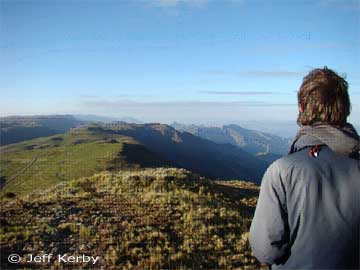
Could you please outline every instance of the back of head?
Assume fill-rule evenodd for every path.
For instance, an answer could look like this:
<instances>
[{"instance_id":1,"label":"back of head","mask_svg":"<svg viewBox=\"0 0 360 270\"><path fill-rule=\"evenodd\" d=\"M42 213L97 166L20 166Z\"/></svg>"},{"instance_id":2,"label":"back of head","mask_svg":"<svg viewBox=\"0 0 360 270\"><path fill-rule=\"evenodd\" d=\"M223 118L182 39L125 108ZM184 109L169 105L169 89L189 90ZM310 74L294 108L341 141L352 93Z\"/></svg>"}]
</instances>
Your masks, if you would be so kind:
<instances>
[{"instance_id":1,"label":"back of head","mask_svg":"<svg viewBox=\"0 0 360 270\"><path fill-rule=\"evenodd\" d=\"M297 121L299 125L312 125L315 123L324 123L334 125L339 125L341 126L346 124L346 120L350 112L350 101L348 93L348 84L345 79L332 70L325 67L322 69L314 69L309 74L304 77L302 84L298 93L298 103L302 110L299 114Z\"/></svg>"}]
</instances>

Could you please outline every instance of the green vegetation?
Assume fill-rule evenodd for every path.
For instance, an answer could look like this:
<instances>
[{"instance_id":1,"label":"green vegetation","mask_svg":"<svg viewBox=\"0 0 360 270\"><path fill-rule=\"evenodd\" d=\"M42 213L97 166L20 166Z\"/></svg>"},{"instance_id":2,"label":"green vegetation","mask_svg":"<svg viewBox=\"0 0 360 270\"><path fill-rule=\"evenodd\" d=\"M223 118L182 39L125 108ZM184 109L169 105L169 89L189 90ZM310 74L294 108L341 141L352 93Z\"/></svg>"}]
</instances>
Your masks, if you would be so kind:
<instances>
[{"instance_id":1,"label":"green vegetation","mask_svg":"<svg viewBox=\"0 0 360 270\"><path fill-rule=\"evenodd\" d=\"M259 187L251 183L238 181L226 182L216 182L208 180L183 169L158 168L113 172L103 172L90 177L86 177L61 183L49 190L32 194L23 198L13 197L2 198L0 242L2 249L2 268L10 268L15 266L6 262L7 254L17 253L23 256L30 253L76 254L100 255L101 259L95 266L88 264L76 264L76 269L90 268L117 269L252 269L261 267L251 255L248 239L248 231L259 191ZM21 267L49 269L59 269L67 267L52 262L48 264L17 265Z\"/></svg>"},{"instance_id":2,"label":"green vegetation","mask_svg":"<svg viewBox=\"0 0 360 270\"><path fill-rule=\"evenodd\" d=\"M67 133L48 137L40 138L1 147L0 170L1 182L4 187L2 190L2 194L11 192L17 195L23 195L37 189L43 190L59 182L86 176L90 176L97 172L103 171L110 168L117 169L126 168L130 167L122 151L131 152L133 157L137 151L132 151L133 148L143 151L130 161L132 164L141 163L141 159L152 160L154 159L151 154L143 150L139 144L133 139L125 136L113 134L100 133L88 129L91 127L75 128Z\"/></svg>"}]
</instances>

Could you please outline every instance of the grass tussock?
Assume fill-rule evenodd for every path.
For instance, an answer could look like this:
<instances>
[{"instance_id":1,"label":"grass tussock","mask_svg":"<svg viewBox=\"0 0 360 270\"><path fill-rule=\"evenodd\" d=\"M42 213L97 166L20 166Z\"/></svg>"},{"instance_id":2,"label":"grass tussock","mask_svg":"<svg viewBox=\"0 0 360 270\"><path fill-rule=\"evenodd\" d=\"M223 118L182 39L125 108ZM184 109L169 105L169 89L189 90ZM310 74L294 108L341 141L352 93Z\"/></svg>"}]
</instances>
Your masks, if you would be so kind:
<instances>
[{"instance_id":1,"label":"grass tussock","mask_svg":"<svg viewBox=\"0 0 360 270\"><path fill-rule=\"evenodd\" d=\"M22 198L6 197L2 199L0 240L2 248L1 265L5 268L16 267L6 262L7 254L16 253L21 255L46 253L59 254L85 254L102 257L96 265L87 264L65 265L54 262L38 264L33 263L20 265L21 267L49 269L89 268L118 269L252 269L261 267L251 254L248 239L248 232L259 189L256 185L241 181L225 182L213 182L183 169L159 168L133 171L121 171L116 173L104 172L92 176L69 181L44 192L37 192Z\"/></svg>"}]
</instances>

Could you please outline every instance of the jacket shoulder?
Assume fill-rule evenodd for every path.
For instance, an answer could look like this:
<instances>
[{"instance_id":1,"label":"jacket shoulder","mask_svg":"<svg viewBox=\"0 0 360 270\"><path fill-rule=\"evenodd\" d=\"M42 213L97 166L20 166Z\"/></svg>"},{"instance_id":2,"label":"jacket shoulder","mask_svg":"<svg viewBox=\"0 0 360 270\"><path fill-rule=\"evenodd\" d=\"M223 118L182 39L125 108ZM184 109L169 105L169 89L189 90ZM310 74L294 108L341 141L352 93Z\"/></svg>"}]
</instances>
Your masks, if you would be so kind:
<instances>
[{"instance_id":1,"label":"jacket shoulder","mask_svg":"<svg viewBox=\"0 0 360 270\"><path fill-rule=\"evenodd\" d=\"M306 157L304 157L304 153L298 152L296 152L296 153L284 156L274 161L268 168L269 171L277 171L282 174L281 172L286 172L292 168L297 166L299 163L303 163L306 161Z\"/></svg>"},{"instance_id":2,"label":"jacket shoulder","mask_svg":"<svg viewBox=\"0 0 360 270\"><path fill-rule=\"evenodd\" d=\"M309 157L307 149L303 149L303 150L284 156L273 162L275 166L277 166L282 169L289 169L293 167L300 167L312 166L313 162L312 158Z\"/></svg>"},{"instance_id":3,"label":"jacket shoulder","mask_svg":"<svg viewBox=\"0 0 360 270\"><path fill-rule=\"evenodd\" d=\"M273 162L268 168L264 176L264 180L270 178L271 182L275 181L280 181L284 184L290 184L291 180L297 175L301 174L305 171L313 171L316 166L308 156L308 151L304 150L282 157Z\"/></svg>"}]
</instances>

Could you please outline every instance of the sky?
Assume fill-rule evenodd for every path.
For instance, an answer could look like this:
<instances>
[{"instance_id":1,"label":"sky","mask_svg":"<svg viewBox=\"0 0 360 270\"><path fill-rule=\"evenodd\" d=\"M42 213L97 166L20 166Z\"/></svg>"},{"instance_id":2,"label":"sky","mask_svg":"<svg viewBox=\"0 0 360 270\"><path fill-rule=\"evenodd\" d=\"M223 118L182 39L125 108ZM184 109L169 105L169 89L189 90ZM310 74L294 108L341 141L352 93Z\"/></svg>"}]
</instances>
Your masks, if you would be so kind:
<instances>
[{"instance_id":1,"label":"sky","mask_svg":"<svg viewBox=\"0 0 360 270\"><path fill-rule=\"evenodd\" d=\"M360 121L360 1L332 0L326 1L192 0L137 0L101 1L91 0L63 1L0 0L0 115L67 114L93 114L115 117L133 117L142 121L197 123L227 123L239 121L295 121L297 114L296 93L305 75L313 68L327 66L347 78L352 105L352 113L349 120L358 125Z\"/></svg>"}]
</instances>

